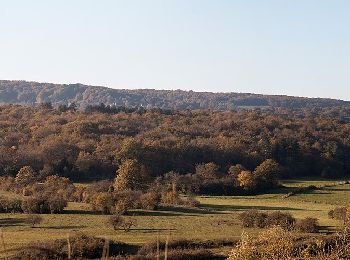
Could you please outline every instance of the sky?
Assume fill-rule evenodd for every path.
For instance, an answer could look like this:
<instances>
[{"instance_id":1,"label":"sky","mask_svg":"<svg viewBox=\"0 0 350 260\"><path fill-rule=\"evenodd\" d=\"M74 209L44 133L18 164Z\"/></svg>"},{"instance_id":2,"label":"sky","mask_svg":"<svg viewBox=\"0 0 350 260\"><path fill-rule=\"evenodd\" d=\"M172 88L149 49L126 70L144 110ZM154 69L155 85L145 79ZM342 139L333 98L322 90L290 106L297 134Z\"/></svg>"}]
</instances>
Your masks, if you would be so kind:
<instances>
[{"instance_id":1,"label":"sky","mask_svg":"<svg viewBox=\"0 0 350 260\"><path fill-rule=\"evenodd\" d=\"M0 0L0 79L21 80L60 83L79 83L119 88L179 89L199 91L226 92L242 92L268 94L279 94L314 97L327 97L350 100L350 1L345 0L165 0L12 0Z\"/></svg>"}]
</instances>

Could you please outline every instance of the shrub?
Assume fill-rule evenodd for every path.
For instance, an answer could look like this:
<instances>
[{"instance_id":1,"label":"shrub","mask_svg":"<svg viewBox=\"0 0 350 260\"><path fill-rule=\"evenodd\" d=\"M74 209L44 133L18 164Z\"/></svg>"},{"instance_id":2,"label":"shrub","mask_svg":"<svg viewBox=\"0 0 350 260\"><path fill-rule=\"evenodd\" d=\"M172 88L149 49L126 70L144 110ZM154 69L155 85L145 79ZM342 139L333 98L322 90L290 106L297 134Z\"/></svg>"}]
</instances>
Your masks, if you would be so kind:
<instances>
[{"instance_id":1,"label":"shrub","mask_svg":"<svg viewBox=\"0 0 350 260\"><path fill-rule=\"evenodd\" d=\"M233 195L235 190L235 179L231 176L227 176L227 177L215 179L208 179L200 182L198 193L200 194L213 195L218 195L216 196L225 195Z\"/></svg>"},{"instance_id":2,"label":"shrub","mask_svg":"<svg viewBox=\"0 0 350 260\"><path fill-rule=\"evenodd\" d=\"M176 205L180 204L180 200L178 192L174 191L165 191L167 192L163 192L161 196L161 202L165 204L172 205Z\"/></svg>"},{"instance_id":3,"label":"shrub","mask_svg":"<svg viewBox=\"0 0 350 260\"><path fill-rule=\"evenodd\" d=\"M105 242L105 240L101 238L97 238L82 234L69 238L69 239L71 246L71 258L74 259L96 259L101 257ZM59 240L55 242L55 246L58 252L60 250L67 253L68 249L67 242L67 239L63 240Z\"/></svg>"},{"instance_id":4,"label":"shrub","mask_svg":"<svg viewBox=\"0 0 350 260\"><path fill-rule=\"evenodd\" d=\"M62 213L64 209L67 205L67 201L62 195L56 194L58 195L53 195L53 196L48 198L47 200L49 208L51 214L57 214Z\"/></svg>"},{"instance_id":5,"label":"shrub","mask_svg":"<svg viewBox=\"0 0 350 260\"><path fill-rule=\"evenodd\" d=\"M0 212L3 213L20 213L24 211L22 211L21 202L22 204L21 200L17 199L10 199L2 197L0 199Z\"/></svg>"},{"instance_id":6,"label":"shrub","mask_svg":"<svg viewBox=\"0 0 350 260\"><path fill-rule=\"evenodd\" d=\"M136 221L131 219L130 219L126 221L122 224L122 228L123 228L125 232L129 232L132 227L136 225Z\"/></svg>"},{"instance_id":7,"label":"shrub","mask_svg":"<svg viewBox=\"0 0 350 260\"><path fill-rule=\"evenodd\" d=\"M22 202L22 206L21 206L24 213L33 214L41 214L50 213L50 211L48 203L44 198L32 197L31 197L24 199Z\"/></svg>"},{"instance_id":8,"label":"shrub","mask_svg":"<svg viewBox=\"0 0 350 260\"><path fill-rule=\"evenodd\" d=\"M287 213L283 213L278 211L270 213L270 214L260 212L256 210L251 210L241 213L239 217L242 222L242 226L250 228L254 227L263 228L269 227L278 226L282 227L284 229L289 230L293 229L296 220L295 219L291 214Z\"/></svg>"},{"instance_id":9,"label":"shrub","mask_svg":"<svg viewBox=\"0 0 350 260\"><path fill-rule=\"evenodd\" d=\"M67 178L58 176L57 175L47 176L43 185L43 191L45 194L45 196L50 196L53 194L57 195L56 194L60 193L67 200L71 197L74 192L75 188L74 184Z\"/></svg>"},{"instance_id":10,"label":"shrub","mask_svg":"<svg viewBox=\"0 0 350 260\"><path fill-rule=\"evenodd\" d=\"M99 211L103 213L104 214L111 214L113 211L114 203L114 199L112 194L105 192L100 192L93 195L90 202L92 206L93 210Z\"/></svg>"},{"instance_id":11,"label":"shrub","mask_svg":"<svg viewBox=\"0 0 350 260\"><path fill-rule=\"evenodd\" d=\"M117 214L113 215L108 218L108 224L112 225L114 229L114 230L118 230L123 225L125 221L123 217L121 215Z\"/></svg>"},{"instance_id":12,"label":"shrub","mask_svg":"<svg viewBox=\"0 0 350 260\"><path fill-rule=\"evenodd\" d=\"M259 235L257 239L253 239L243 232L242 239L231 252L229 256L228 260L234 260L257 259L294 259L294 239L293 234L289 231L284 230L282 227L274 227L264 231Z\"/></svg>"},{"instance_id":13,"label":"shrub","mask_svg":"<svg viewBox=\"0 0 350 260\"><path fill-rule=\"evenodd\" d=\"M209 163L196 165L196 169L195 167L196 172L195 174L202 179L214 179L218 177L219 173L219 166L212 162Z\"/></svg>"},{"instance_id":14,"label":"shrub","mask_svg":"<svg viewBox=\"0 0 350 260\"><path fill-rule=\"evenodd\" d=\"M240 214L239 217L242 222L242 226L244 227L251 228L256 227L263 228L267 226L267 221L268 215L264 213L260 212L256 210L250 210Z\"/></svg>"},{"instance_id":15,"label":"shrub","mask_svg":"<svg viewBox=\"0 0 350 260\"><path fill-rule=\"evenodd\" d=\"M304 219L300 219L296 221L295 225L295 229L298 231L308 233L317 233L319 230L318 219L314 218L306 218Z\"/></svg>"},{"instance_id":16,"label":"shrub","mask_svg":"<svg viewBox=\"0 0 350 260\"><path fill-rule=\"evenodd\" d=\"M126 232L129 232L132 226L135 226L136 223L135 220L130 219L128 220L124 220L126 219L122 216L118 214L109 216L108 223L113 226L114 230L117 230L121 228Z\"/></svg>"},{"instance_id":17,"label":"shrub","mask_svg":"<svg viewBox=\"0 0 350 260\"><path fill-rule=\"evenodd\" d=\"M347 217L347 208L345 207L340 207L336 208L334 210L330 210L328 213L328 217L334 219L341 220L345 221Z\"/></svg>"},{"instance_id":18,"label":"shrub","mask_svg":"<svg viewBox=\"0 0 350 260\"><path fill-rule=\"evenodd\" d=\"M276 212L273 212L269 214L268 215L267 222L267 226L270 227L275 226L279 226L286 230L290 230L293 229L296 219L289 213L283 213L279 211Z\"/></svg>"},{"instance_id":19,"label":"shrub","mask_svg":"<svg viewBox=\"0 0 350 260\"><path fill-rule=\"evenodd\" d=\"M200 203L198 200L197 200L192 196L188 196L186 200L185 199L183 203L185 203L183 204L189 207L199 207Z\"/></svg>"},{"instance_id":20,"label":"shrub","mask_svg":"<svg viewBox=\"0 0 350 260\"><path fill-rule=\"evenodd\" d=\"M111 181L105 180L100 180L102 181L98 181L92 184L87 187L87 192L91 193L91 194L99 192L107 192L109 191L111 186L113 186L113 183Z\"/></svg>"},{"instance_id":21,"label":"shrub","mask_svg":"<svg viewBox=\"0 0 350 260\"><path fill-rule=\"evenodd\" d=\"M141 195L141 191L134 191L128 190L130 191L126 191L116 192L114 194L114 203L115 203L113 211L114 214L126 214L129 210L139 208L139 199Z\"/></svg>"},{"instance_id":22,"label":"shrub","mask_svg":"<svg viewBox=\"0 0 350 260\"><path fill-rule=\"evenodd\" d=\"M157 209L159 204L159 197L157 193L155 192L149 192L147 193L141 194L139 200L140 206L142 209L153 210Z\"/></svg>"},{"instance_id":23,"label":"shrub","mask_svg":"<svg viewBox=\"0 0 350 260\"><path fill-rule=\"evenodd\" d=\"M38 224L42 223L43 219L41 216L35 215L30 215L25 219L25 223L26 223L32 226L33 227Z\"/></svg>"}]
</instances>

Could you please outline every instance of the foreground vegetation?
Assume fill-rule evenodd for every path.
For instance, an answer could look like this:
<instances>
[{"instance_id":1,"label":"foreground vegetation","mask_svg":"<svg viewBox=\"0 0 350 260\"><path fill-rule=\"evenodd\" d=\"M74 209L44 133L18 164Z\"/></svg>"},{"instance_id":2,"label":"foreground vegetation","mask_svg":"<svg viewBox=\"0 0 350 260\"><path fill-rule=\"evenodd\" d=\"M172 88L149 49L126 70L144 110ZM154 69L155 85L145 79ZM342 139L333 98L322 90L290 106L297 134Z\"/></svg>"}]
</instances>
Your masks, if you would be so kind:
<instances>
[{"instance_id":1,"label":"foreground vegetation","mask_svg":"<svg viewBox=\"0 0 350 260\"><path fill-rule=\"evenodd\" d=\"M290 187L276 190L268 194L253 196L212 196L196 197L200 202L200 206L196 208L179 206L163 206L156 210L132 210L124 216L125 220L133 220L135 224L127 233L122 228L115 230L108 222L109 216L94 211L89 204L69 202L62 214L42 214L43 222L33 227L25 222L27 214L0 214L5 244L6 249L21 247L34 241L62 239L66 239L68 235L72 236L83 233L117 242L123 242L138 247L148 243L155 243L158 237L164 243L168 235L170 241L184 240L210 244L209 251L217 255L227 256L244 231L255 238L262 230L257 228L244 228L239 217L241 213L251 209L257 209L262 212L273 212L278 211L291 214L298 219L309 217L317 218L320 226L320 232L317 236L323 236L336 231L341 227L342 221L328 218L328 212L336 207L345 205L350 202L346 195L350 190L350 184L339 185L324 189L308 191L285 198L285 195L298 188L313 185L329 185L343 183L339 181L288 181L285 185ZM13 196L13 193L3 192L2 196ZM335 202L333 197L337 195L340 199ZM216 241L216 245L212 245Z\"/></svg>"}]
</instances>

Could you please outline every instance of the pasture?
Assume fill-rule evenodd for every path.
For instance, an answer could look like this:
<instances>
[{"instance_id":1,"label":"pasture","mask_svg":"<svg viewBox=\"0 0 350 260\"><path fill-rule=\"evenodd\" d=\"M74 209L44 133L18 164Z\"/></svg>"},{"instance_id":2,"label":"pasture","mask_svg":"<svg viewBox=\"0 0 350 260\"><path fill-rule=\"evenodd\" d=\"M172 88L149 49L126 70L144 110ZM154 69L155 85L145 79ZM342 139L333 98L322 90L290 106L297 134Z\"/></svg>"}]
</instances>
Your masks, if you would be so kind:
<instances>
[{"instance_id":1,"label":"pasture","mask_svg":"<svg viewBox=\"0 0 350 260\"><path fill-rule=\"evenodd\" d=\"M159 234L161 240L170 234L170 239L178 239L182 238L190 240L201 241L226 240L239 239L243 229L238 218L239 213L251 209L256 209L264 211L276 211L289 212L296 218L314 217L319 219L321 227L321 233L327 233L334 232L340 224L337 220L328 219L327 212L337 206L344 206L350 202L350 184L332 186L336 181L302 180L284 182L285 187L266 194L254 196L209 196L197 197L201 204L199 208L171 207L164 207L156 211L134 210L125 218L134 220L136 224L128 233L122 230L116 231L107 224L108 216L98 214L90 209L89 204L79 203L69 203L64 214L52 215L42 215L44 221L33 228L24 222L26 214L0 214L0 223L4 242L2 248L9 249L21 247L32 241L50 240L67 237L72 234L80 232L113 240L139 245L143 243L154 241ZM284 195L300 187L305 187L310 185L320 186L329 185L333 187L305 191L288 197ZM256 234L260 230L254 229L245 230L252 234ZM4 196L19 196L6 192L0 192Z\"/></svg>"}]
</instances>

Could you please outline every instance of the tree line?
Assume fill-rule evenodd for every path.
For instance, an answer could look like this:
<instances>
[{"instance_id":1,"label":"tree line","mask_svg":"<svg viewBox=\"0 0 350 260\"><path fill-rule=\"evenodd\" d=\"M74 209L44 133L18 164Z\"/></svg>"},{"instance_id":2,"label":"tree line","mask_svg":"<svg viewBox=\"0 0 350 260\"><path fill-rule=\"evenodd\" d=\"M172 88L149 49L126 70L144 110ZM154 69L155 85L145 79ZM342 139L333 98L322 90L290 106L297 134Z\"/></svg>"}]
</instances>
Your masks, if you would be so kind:
<instances>
[{"instance_id":1,"label":"tree line","mask_svg":"<svg viewBox=\"0 0 350 260\"><path fill-rule=\"evenodd\" d=\"M177 90L166 90L144 89L135 90L121 89L117 89L79 84L56 84L21 81L12 81L0 80L0 103L40 104L46 102L51 102L56 106L74 103L79 107L85 107L89 105L97 105L101 103L118 106L156 108L176 110L187 109L208 109L220 111L228 111L248 107L315 108L313 107L328 108L342 106L350 107L350 102L338 100L317 98L307 98L283 96L262 95L246 93L222 93L200 92Z\"/></svg>"},{"instance_id":2,"label":"tree line","mask_svg":"<svg viewBox=\"0 0 350 260\"><path fill-rule=\"evenodd\" d=\"M113 179L125 169L124 174L132 175L134 171L144 184L152 182L161 177L163 181L171 175L179 188L195 190L205 193L216 193L220 188L224 194L237 191L267 189L277 185L274 179L313 176L335 178L347 176L350 171L350 121L348 117L350 109L346 108L314 109L276 109L218 112L207 110L181 110L170 113L159 110L121 110L114 113L102 111L96 108L84 111L76 110L73 106L66 109L56 109L46 105L38 107L15 105L2 105L0 109L0 175L5 176L15 176L22 167L31 166L38 175L45 176L56 175L68 178L73 181Z\"/></svg>"}]
</instances>

